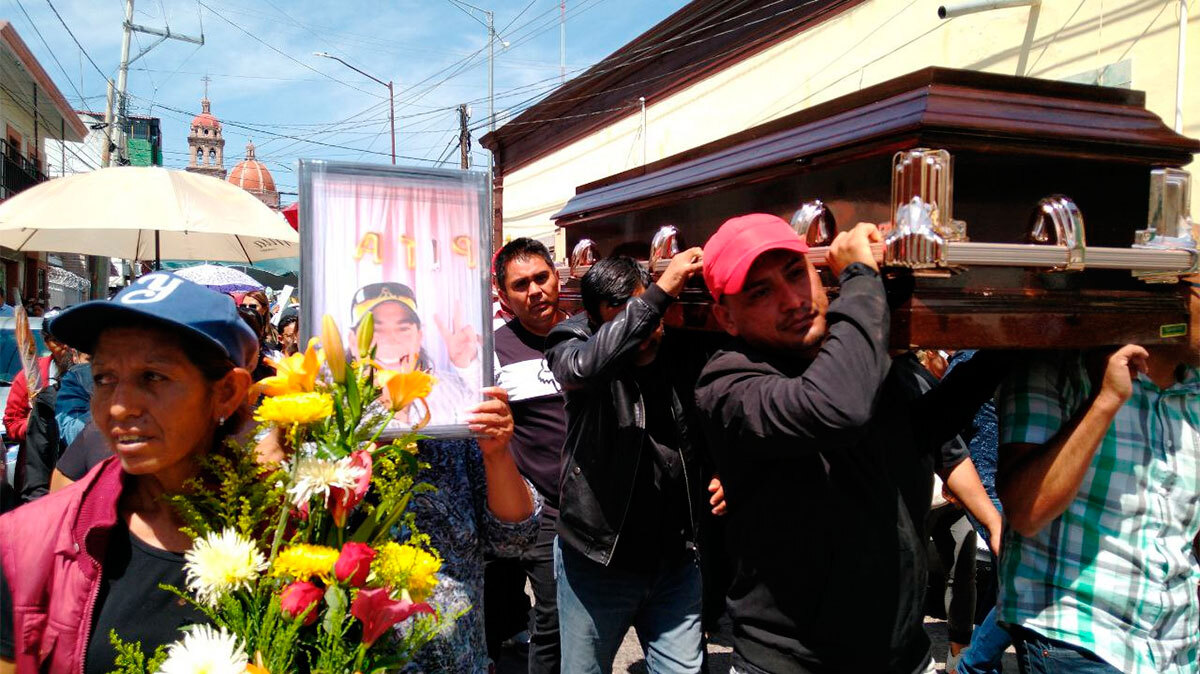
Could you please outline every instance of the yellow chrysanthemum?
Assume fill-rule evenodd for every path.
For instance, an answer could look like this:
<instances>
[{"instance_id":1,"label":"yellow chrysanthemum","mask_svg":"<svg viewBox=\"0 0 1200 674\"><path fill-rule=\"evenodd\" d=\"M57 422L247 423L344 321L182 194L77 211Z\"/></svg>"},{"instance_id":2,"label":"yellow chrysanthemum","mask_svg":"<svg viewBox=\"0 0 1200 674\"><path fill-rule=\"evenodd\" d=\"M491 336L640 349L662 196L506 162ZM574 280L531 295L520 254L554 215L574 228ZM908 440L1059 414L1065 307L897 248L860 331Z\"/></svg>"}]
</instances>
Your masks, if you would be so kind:
<instances>
[{"instance_id":1,"label":"yellow chrysanthemum","mask_svg":"<svg viewBox=\"0 0 1200 674\"><path fill-rule=\"evenodd\" d=\"M407 589L414 602L425 601L432 593L438 582L435 574L439 571L442 563L441 559L435 554L418 547L389 542L378 548L378 553L371 566L374 578L382 584L389 586L396 590Z\"/></svg>"},{"instance_id":2,"label":"yellow chrysanthemum","mask_svg":"<svg viewBox=\"0 0 1200 674\"><path fill-rule=\"evenodd\" d=\"M402 373L389 370L382 370L377 375L377 383L384 391L389 409L401 412L418 399L423 400L430 395L435 378L424 372L417 370Z\"/></svg>"},{"instance_id":3,"label":"yellow chrysanthemum","mask_svg":"<svg viewBox=\"0 0 1200 674\"><path fill-rule=\"evenodd\" d=\"M272 566L271 576L289 578L305 582L315 576L328 583L334 566L340 554L338 550L331 547L307 544L300 544L283 549L276 558Z\"/></svg>"},{"instance_id":4,"label":"yellow chrysanthemum","mask_svg":"<svg viewBox=\"0 0 1200 674\"><path fill-rule=\"evenodd\" d=\"M321 367L324 357L323 353L316 348L317 339L312 338L304 353L297 353L279 360L267 359L276 370L276 374L263 379L254 386L257 391L269 396L280 396L295 393L310 392L314 390L316 379Z\"/></svg>"},{"instance_id":5,"label":"yellow chrysanthemum","mask_svg":"<svg viewBox=\"0 0 1200 674\"><path fill-rule=\"evenodd\" d=\"M254 418L261 422L271 422L281 426L313 423L329 417L333 412L333 400L329 394L311 392L307 393L295 393L267 398L263 400L256 413Z\"/></svg>"}]
</instances>

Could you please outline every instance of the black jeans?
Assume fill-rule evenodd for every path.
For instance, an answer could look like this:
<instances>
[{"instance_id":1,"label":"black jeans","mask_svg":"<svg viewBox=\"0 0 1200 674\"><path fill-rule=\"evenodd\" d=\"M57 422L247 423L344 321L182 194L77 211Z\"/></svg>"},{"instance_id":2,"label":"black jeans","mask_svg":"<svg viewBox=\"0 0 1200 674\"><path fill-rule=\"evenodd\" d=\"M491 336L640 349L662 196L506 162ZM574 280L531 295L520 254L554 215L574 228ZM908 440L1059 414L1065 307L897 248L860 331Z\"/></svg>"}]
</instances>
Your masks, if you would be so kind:
<instances>
[{"instance_id":1,"label":"black jeans","mask_svg":"<svg viewBox=\"0 0 1200 674\"><path fill-rule=\"evenodd\" d=\"M529 674L558 674L561 666L560 642L556 583L554 575L554 542L556 535L557 513L544 508L536 544L522 555L521 562L534 594L534 604L532 617L530 621L530 638L528 668Z\"/></svg>"},{"instance_id":2,"label":"black jeans","mask_svg":"<svg viewBox=\"0 0 1200 674\"><path fill-rule=\"evenodd\" d=\"M933 586L928 599L941 598L947 621L948 636L950 641L962 644L970 644L973 630L976 599L975 574L976 544L977 535L967 518L963 510L953 505L944 505L931 510L926 522L935 555L931 562Z\"/></svg>"},{"instance_id":3,"label":"black jeans","mask_svg":"<svg viewBox=\"0 0 1200 674\"><path fill-rule=\"evenodd\" d=\"M500 655L500 643L523 629L529 629L528 670L530 674L558 674L560 670L560 645L557 603L557 593L553 565L553 545L556 533L557 513L543 508L537 542L519 558L489 558L485 566L484 616L489 657L496 661ZM524 588L527 578L534 595L532 610Z\"/></svg>"}]
</instances>

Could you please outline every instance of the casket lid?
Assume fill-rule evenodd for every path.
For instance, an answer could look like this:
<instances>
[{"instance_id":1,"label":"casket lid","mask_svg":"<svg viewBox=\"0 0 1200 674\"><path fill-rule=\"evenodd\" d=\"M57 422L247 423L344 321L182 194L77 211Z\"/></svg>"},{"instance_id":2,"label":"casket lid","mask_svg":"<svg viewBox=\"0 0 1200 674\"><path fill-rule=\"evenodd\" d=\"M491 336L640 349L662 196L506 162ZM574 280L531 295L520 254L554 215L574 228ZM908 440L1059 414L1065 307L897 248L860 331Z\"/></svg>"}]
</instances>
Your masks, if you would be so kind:
<instances>
[{"instance_id":1,"label":"casket lid","mask_svg":"<svg viewBox=\"0 0 1200 674\"><path fill-rule=\"evenodd\" d=\"M647 165L582 186L554 219L562 226L681 199L719 187L728 187L782 171L806 170L827 163L923 146L1002 155L1037 155L1158 166L1184 166L1200 151L1200 141L1177 134L1146 108L1144 92L945 68L930 67L890 80Z\"/></svg>"}]
</instances>

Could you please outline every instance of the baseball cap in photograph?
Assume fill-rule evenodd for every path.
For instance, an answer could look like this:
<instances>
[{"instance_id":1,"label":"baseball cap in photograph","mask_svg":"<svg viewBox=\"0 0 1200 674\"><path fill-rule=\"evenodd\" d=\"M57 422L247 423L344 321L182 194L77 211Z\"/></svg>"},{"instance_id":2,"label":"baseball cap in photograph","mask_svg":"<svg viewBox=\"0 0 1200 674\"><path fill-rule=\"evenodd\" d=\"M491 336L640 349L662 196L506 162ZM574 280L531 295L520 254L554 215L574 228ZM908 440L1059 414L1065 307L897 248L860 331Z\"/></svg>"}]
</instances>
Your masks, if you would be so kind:
<instances>
[{"instance_id":1,"label":"baseball cap in photograph","mask_svg":"<svg viewBox=\"0 0 1200 674\"><path fill-rule=\"evenodd\" d=\"M396 282L380 282L364 286L357 291L352 302L352 326L357 327L365 315L370 312L376 307L387 302L396 302L406 307L412 315L415 323L420 324L414 292L409 286Z\"/></svg>"},{"instance_id":2,"label":"baseball cap in photograph","mask_svg":"<svg viewBox=\"0 0 1200 674\"><path fill-rule=\"evenodd\" d=\"M198 339L217 348L239 367L251 367L259 346L257 337L241 319L231 297L167 272L156 272L140 277L109 300L92 301L69 308L53 320L53 331L55 338L84 353L92 353L99 335L104 329L131 324L151 324Z\"/></svg>"},{"instance_id":3,"label":"baseball cap in photograph","mask_svg":"<svg viewBox=\"0 0 1200 674\"><path fill-rule=\"evenodd\" d=\"M808 246L791 227L787 222L775 215L755 213L728 219L709 239L703 247L703 278L715 301L719 301L723 295L741 293L748 272L756 259L765 252L778 249L791 250L802 254L808 252Z\"/></svg>"}]
</instances>

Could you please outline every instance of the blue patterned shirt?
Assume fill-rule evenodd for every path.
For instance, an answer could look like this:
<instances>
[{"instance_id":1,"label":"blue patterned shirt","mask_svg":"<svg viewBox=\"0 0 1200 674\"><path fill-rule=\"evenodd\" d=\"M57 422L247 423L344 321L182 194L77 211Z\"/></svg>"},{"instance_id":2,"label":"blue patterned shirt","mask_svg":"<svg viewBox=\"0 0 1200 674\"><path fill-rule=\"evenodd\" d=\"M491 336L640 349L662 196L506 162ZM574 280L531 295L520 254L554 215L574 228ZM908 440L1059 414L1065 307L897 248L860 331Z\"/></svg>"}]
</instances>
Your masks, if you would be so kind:
<instances>
[{"instance_id":1,"label":"blue patterned shirt","mask_svg":"<svg viewBox=\"0 0 1200 674\"><path fill-rule=\"evenodd\" d=\"M416 661L405 668L406 672L485 674L489 663L484 632L483 601L484 553L492 553L501 556L516 556L536 541L542 502L530 485L535 504L533 516L522 522L506 523L499 520L487 509L487 486L481 451L473 440L430 440L419 442L419 457L431 466L420 474L420 479L436 487L436 491L414 496L409 508L415 513L421 531L428 534L443 560L438 583L430 602L443 615L452 615L466 610L465 614L446 627L438 637L421 650Z\"/></svg>"}]
</instances>

